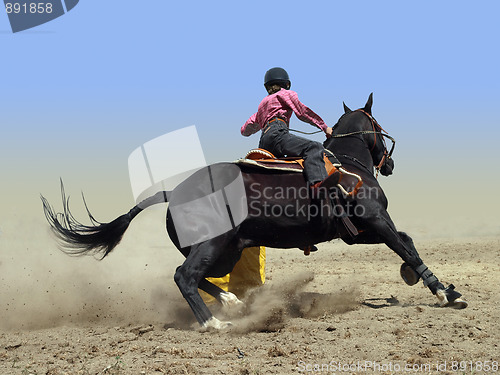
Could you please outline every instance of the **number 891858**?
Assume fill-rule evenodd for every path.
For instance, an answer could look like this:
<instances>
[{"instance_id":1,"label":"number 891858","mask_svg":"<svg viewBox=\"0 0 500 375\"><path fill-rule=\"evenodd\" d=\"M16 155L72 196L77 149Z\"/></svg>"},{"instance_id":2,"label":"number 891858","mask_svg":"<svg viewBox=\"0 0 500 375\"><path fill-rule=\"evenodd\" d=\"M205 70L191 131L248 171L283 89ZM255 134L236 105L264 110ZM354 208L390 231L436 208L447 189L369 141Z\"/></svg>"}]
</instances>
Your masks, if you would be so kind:
<instances>
[{"instance_id":1,"label":"number 891858","mask_svg":"<svg viewBox=\"0 0 500 375\"><path fill-rule=\"evenodd\" d=\"M13 13L16 14L22 13L25 14L33 14L52 13L53 9L53 4L50 2L34 2L29 4L25 3L21 4L22 3L6 3L6 12L9 14Z\"/></svg>"}]
</instances>

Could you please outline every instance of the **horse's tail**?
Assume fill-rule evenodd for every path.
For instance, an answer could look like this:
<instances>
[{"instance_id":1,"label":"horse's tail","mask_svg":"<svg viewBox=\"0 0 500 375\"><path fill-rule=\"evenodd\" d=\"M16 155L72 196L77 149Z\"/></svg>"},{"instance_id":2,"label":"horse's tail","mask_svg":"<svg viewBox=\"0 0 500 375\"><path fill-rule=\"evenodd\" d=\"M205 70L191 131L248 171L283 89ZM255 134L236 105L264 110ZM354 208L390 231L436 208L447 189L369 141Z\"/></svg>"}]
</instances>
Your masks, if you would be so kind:
<instances>
[{"instance_id":1,"label":"horse's tail","mask_svg":"<svg viewBox=\"0 0 500 375\"><path fill-rule=\"evenodd\" d=\"M155 204L167 202L170 192L165 191L161 191L137 204L127 213L108 223L101 223L95 220L85 204L90 219L93 225L88 226L81 223L74 218L69 209L69 198L66 199L63 186L61 185L64 213L55 213L47 200L41 195L45 215L53 231L61 243L61 250L69 255L102 255L101 259L107 256L118 244L121 240L131 221L144 209Z\"/></svg>"}]
</instances>

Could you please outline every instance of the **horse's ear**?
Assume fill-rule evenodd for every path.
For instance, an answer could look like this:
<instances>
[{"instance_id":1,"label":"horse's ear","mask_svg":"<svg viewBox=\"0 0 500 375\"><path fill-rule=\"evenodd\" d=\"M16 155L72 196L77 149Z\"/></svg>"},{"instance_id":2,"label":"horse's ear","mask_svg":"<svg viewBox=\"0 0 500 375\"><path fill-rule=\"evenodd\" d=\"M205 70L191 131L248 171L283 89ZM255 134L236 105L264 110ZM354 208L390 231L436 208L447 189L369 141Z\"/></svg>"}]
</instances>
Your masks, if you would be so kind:
<instances>
[{"instance_id":1,"label":"horse's ear","mask_svg":"<svg viewBox=\"0 0 500 375\"><path fill-rule=\"evenodd\" d=\"M371 109L373 102L373 94L372 92L369 96L368 100L363 109L366 112L370 114L371 114Z\"/></svg>"},{"instance_id":2,"label":"horse's ear","mask_svg":"<svg viewBox=\"0 0 500 375\"><path fill-rule=\"evenodd\" d=\"M352 112L351 109L350 109L346 106L345 102L343 102L343 106L345 114L346 113L348 113Z\"/></svg>"}]
</instances>

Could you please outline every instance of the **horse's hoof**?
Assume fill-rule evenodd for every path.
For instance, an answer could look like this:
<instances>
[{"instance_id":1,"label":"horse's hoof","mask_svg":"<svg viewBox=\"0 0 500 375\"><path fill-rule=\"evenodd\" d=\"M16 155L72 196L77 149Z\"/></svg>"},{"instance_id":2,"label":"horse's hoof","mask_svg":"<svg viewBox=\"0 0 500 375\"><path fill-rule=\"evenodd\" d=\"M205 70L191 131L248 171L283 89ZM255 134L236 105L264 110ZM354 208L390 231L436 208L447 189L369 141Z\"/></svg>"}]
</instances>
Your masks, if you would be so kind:
<instances>
[{"instance_id":1,"label":"horse's hoof","mask_svg":"<svg viewBox=\"0 0 500 375\"><path fill-rule=\"evenodd\" d=\"M220 301L224 308L228 308L231 309L235 307L239 308L243 306L245 304L240 300L238 299L236 295L230 292L221 292L219 296L220 297Z\"/></svg>"},{"instance_id":2,"label":"horse's hoof","mask_svg":"<svg viewBox=\"0 0 500 375\"><path fill-rule=\"evenodd\" d=\"M467 308L468 304L465 300L461 298L462 294L454 290L454 285L450 284L449 288L443 289L439 289L436 293L439 303L441 307L449 307L457 309L462 309Z\"/></svg>"},{"instance_id":3,"label":"horse's hoof","mask_svg":"<svg viewBox=\"0 0 500 375\"><path fill-rule=\"evenodd\" d=\"M463 309L467 307L468 305L468 303L464 300L460 298L458 298L453 301L449 303L446 307L449 307L457 309Z\"/></svg>"},{"instance_id":4,"label":"horse's hoof","mask_svg":"<svg viewBox=\"0 0 500 375\"><path fill-rule=\"evenodd\" d=\"M405 261L401 266L400 270L400 274L406 284L412 286L418 283L420 277Z\"/></svg>"},{"instance_id":5,"label":"horse's hoof","mask_svg":"<svg viewBox=\"0 0 500 375\"><path fill-rule=\"evenodd\" d=\"M203 323L202 327L205 329L210 330L208 329L222 330L227 329L233 326L232 322L226 321L221 321L215 317L211 317L210 319Z\"/></svg>"}]
</instances>

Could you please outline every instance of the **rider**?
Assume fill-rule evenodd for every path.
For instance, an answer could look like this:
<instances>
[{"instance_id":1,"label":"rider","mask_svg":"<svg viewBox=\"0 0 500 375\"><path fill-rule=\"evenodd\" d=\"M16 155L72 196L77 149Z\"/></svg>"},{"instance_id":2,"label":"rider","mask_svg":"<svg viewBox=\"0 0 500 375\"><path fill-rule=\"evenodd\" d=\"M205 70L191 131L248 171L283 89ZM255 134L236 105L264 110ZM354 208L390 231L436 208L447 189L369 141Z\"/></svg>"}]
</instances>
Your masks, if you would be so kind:
<instances>
[{"instance_id":1,"label":"rider","mask_svg":"<svg viewBox=\"0 0 500 375\"><path fill-rule=\"evenodd\" d=\"M259 147L268 150L276 157L291 156L298 156L304 158L304 172L308 184L313 190L317 190L321 187L328 188L335 186L339 179L338 170L328 176L323 159L324 149L321 143L299 137L289 133L289 121L293 112L301 120L319 128L329 137L332 135L332 128L327 126L321 118L299 100L296 92L290 90L291 84L288 74L283 68L276 67L265 72L264 85L269 95L262 100L256 113L249 118L241 128L241 135L249 136L262 129Z\"/></svg>"}]
</instances>

